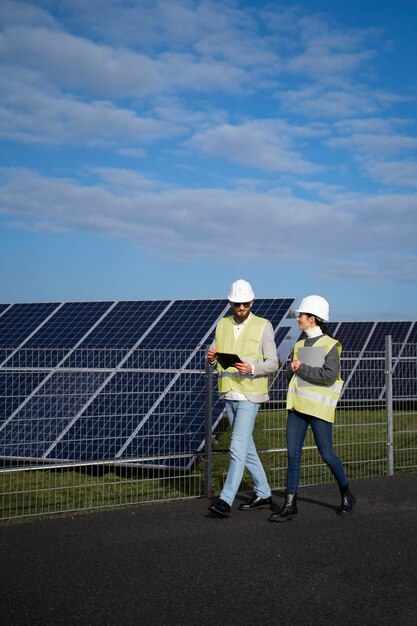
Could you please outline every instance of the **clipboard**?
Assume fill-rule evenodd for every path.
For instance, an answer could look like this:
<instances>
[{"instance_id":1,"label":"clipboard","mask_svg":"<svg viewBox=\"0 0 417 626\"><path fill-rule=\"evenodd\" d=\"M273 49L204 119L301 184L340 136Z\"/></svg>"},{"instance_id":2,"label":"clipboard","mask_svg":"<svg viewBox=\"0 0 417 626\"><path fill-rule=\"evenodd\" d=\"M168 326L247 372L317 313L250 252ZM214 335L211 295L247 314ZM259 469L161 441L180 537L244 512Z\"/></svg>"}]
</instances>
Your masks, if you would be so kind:
<instances>
[{"instance_id":1,"label":"clipboard","mask_svg":"<svg viewBox=\"0 0 417 626\"><path fill-rule=\"evenodd\" d=\"M302 347L298 348L297 355L298 353L298 359L304 363L309 366L316 367L320 367L324 364L325 358L325 350L323 346L313 346L307 347Z\"/></svg>"},{"instance_id":2,"label":"clipboard","mask_svg":"<svg viewBox=\"0 0 417 626\"><path fill-rule=\"evenodd\" d=\"M298 359L307 365L313 367L320 367L324 364L325 358L325 350L323 346L311 346L309 347L302 347L298 348ZM305 386L311 386L311 383L305 380L300 376L298 376L298 384L300 387Z\"/></svg>"},{"instance_id":3,"label":"clipboard","mask_svg":"<svg viewBox=\"0 0 417 626\"><path fill-rule=\"evenodd\" d=\"M216 356L217 360L223 369L226 369L233 366L233 364L239 362L243 362L237 354L216 352Z\"/></svg>"}]
</instances>

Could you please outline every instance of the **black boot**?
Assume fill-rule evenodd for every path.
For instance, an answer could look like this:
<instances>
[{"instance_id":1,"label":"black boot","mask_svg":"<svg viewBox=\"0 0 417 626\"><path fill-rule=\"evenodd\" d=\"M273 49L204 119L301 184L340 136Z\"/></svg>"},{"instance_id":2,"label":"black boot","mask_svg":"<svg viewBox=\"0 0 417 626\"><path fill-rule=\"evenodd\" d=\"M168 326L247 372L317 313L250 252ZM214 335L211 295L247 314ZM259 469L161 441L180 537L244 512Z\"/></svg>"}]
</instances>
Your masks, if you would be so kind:
<instances>
[{"instance_id":1,"label":"black boot","mask_svg":"<svg viewBox=\"0 0 417 626\"><path fill-rule=\"evenodd\" d=\"M286 493L285 501L284 505L279 512L270 515L269 521L278 522L291 521L289 520L298 519L295 517L298 513L296 503L297 497L297 493Z\"/></svg>"},{"instance_id":2,"label":"black boot","mask_svg":"<svg viewBox=\"0 0 417 626\"><path fill-rule=\"evenodd\" d=\"M339 485L340 495L341 493L341 507L337 514L343 515L352 511L356 500L355 496L352 493L350 489L349 484L343 486Z\"/></svg>"}]
</instances>

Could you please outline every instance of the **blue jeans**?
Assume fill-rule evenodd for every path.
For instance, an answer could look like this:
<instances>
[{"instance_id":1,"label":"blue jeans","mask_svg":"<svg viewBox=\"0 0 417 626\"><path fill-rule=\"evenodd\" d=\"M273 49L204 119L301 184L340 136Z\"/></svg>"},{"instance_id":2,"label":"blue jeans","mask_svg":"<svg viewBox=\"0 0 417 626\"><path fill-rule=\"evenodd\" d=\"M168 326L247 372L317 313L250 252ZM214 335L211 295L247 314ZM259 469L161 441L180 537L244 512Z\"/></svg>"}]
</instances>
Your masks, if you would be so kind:
<instances>
[{"instance_id":1,"label":"blue jeans","mask_svg":"<svg viewBox=\"0 0 417 626\"><path fill-rule=\"evenodd\" d=\"M287 418L286 432L288 460L286 488L288 493L297 493L300 481L302 449L308 426L311 425L313 432L315 441L321 456L331 471L340 486L344 486L348 483L342 463L333 448L333 424L315 417L293 411L290 411Z\"/></svg>"},{"instance_id":2,"label":"blue jeans","mask_svg":"<svg viewBox=\"0 0 417 626\"><path fill-rule=\"evenodd\" d=\"M225 405L228 418L232 431L230 447L230 463L226 479L220 498L225 501L231 506L241 483L245 466L254 480L255 494L263 498L271 497L271 492L264 469L260 460L252 437L255 421L260 405L246 400L242 401L226 400Z\"/></svg>"}]
</instances>

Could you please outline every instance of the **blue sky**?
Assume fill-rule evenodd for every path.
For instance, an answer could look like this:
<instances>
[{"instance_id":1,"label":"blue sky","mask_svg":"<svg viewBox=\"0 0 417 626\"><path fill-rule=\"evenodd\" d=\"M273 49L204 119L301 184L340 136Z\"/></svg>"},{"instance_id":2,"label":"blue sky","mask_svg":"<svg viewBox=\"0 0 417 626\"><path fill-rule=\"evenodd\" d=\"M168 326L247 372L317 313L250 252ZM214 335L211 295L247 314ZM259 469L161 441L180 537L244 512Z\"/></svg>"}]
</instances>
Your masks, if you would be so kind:
<instances>
[{"instance_id":1,"label":"blue sky","mask_svg":"<svg viewBox=\"0 0 417 626\"><path fill-rule=\"evenodd\" d=\"M282 1L194 0L137 1L75 0L25 2L3 0L0 7L0 216L1 234L0 302L226 297L229 284L238 277L251 281L257 297L296 297L318 292L330 301L332 319L417 319L417 72L417 0Z\"/></svg>"}]
</instances>

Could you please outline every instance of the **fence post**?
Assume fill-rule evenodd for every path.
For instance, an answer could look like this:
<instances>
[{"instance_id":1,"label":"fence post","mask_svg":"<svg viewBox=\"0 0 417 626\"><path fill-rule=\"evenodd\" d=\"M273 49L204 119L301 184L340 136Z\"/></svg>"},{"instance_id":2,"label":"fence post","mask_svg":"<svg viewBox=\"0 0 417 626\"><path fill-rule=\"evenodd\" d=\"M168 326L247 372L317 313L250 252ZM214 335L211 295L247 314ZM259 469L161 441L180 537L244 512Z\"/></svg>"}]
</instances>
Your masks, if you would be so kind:
<instances>
[{"instance_id":1,"label":"fence post","mask_svg":"<svg viewBox=\"0 0 417 626\"><path fill-rule=\"evenodd\" d=\"M212 408L213 386L213 371L206 358L205 375L205 451L204 455L205 467L205 495L208 499L212 497Z\"/></svg>"},{"instance_id":2,"label":"fence post","mask_svg":"<svg viewBox=\"0 0 417 626\"><path fill-rule=\"evenodd\" d=\"M386 390L386 403L387 425L387 475L392 476L394 473L394 452L393 429L393 400L392 377L392 338L390 334L385 337L385 368Z\"/></svg>"}]
</instances>

